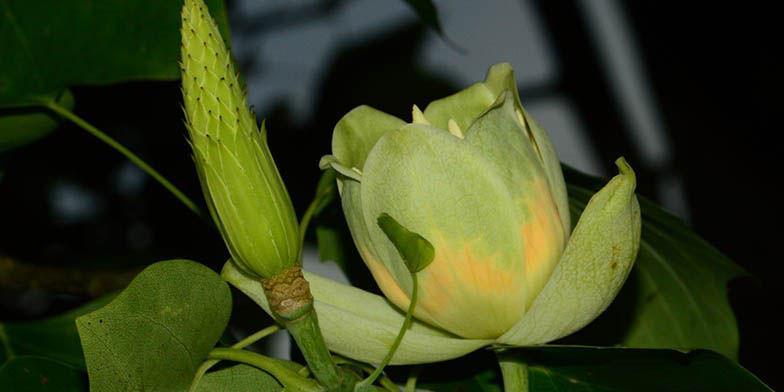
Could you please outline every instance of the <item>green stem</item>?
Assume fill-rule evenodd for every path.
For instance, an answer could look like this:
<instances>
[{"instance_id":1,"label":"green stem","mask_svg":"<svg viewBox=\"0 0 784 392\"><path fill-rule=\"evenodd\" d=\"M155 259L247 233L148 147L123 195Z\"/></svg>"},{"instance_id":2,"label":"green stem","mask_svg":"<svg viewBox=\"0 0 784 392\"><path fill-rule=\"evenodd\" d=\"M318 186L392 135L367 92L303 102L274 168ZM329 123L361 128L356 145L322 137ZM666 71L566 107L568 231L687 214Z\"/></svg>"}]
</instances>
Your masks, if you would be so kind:
<instances>
[{"instance_id":1,"label":"green stem","mask_svg":"<svg viewBox=\"0 0 784 392\"><path fill-rule=\"evenodd\" d=\"M416 386L418 378L419 375L422 369L421 367L415 367L410 374L406 382L405 388L405 392L415 392L416 390Z\"/></svg>"},{"instance_id":2,"label":"green stem","mask_svg":"<svg viewBox=\"0 0 784 392\"><path fill-rule=\"evenodd\" d=\"M321 202L321 198L318 194L310 204L306 210L300 222L300 243L304 245L304 240L307 230L309 224L316 209Z\"/></svg>"},{"instance_id":3,"label":"green stem","mask_svg":"<svg viewBox=\"0 0 784 392\"><path fill-rule=\"evenodd\" d=\"M496 354L501 369L504 387L504 392L529 392L529 379L528 364L524 362L519 358L512 355L500 349Z\"/></svg>"},{"instance_id":4,"label":"green stem","mask_svg":"<svg viewBox=\"0 0 784 392\"><path fill-rule=\"evenodd\" d=\"M326 200L332 195L333 189L328 187L324 189L321 186L321 180L316 194L303 215L300 221L300 245L304 244L305 235L310 222L313 217Z\"/></svg>"},{"instance_id":5,"label":"green stem","mask_svg":"<svg viewBox=\"0 0 784 392\"><path fill-rule=\"evenodd\" d=\"M363 371L369 374L373 372L374 367L361 362L356 361L349 358L339 356L339 355L332 356L336 364L341 365L346 364ZM399 387L389 378L382 374L379 379L379 384L388 391L393 392L399 392Z\"/></svg>"},{"instance_id":6,"label":"green stem","mask_svg":"<svg viewBox=\"0 0 784 392\"><path fill-rule=\"evenodd\" d=\"M38 101L45 107L64 117L105 143L123 155L156 180L178 199L188 208L203 219L210 221L200 208L181 191L149 165L132 152L112 138L73 113L67 108L60 105L54 100L41 97Z\"/></svg>"},{"instance_id":7,"label":"green stem","mask_svg":"<svg viewBox=\"0 0 784 392\"><path fill-rule=\"evenodd\" d=\"M385 357L376 369L365 379L357 385L357 389L360 390L364 387L366 389L374 383L385 367L391 360L400 344L406 332L410 327L417 300L418 283L416 273L411 272L413 286L411 300L405 318L404 322L396 338Z\"/></svg>"},{"instance_id":8,"label":"green stem","mask_svg":"<svg viewBox=\"0 0 784 392\"><path fill-rule=\"evenodd\" d=\"M295 371L289 368L279 360L272 358L250 351L232 348L215 348L209 354L207 359L220 360L230 360L247 364L260 368L274 377L286 388L294 391L313 392L324 391L317 383L312 380L304 378Z\"/></svg>"},{"instance_id":9,"label":"green stem","mask_svg":"<svg viewBox=\"0 0 784 392\"><path fill-rule=\"evenodd\" d=\"M268 327L261 330L232 345L231 348L242 349L281 329L276 325L272 326ZM188 392L194 392L199 382L210 368L219 362L219 360L205 360L197 370Z\"/></svg>"},{"instance_id":10,"label":"green stem","mask_svg":"<svg viewBox=\"0 0 784 392\"><path fill-rule=\"evenodd\" d=\"M314 376L327 390L344 391L350 391L354 381L345 376L349 373L341 372L332 359L318 325L317 314L310 303L311 308L299 317L292 320L282 319L283 324L288 330L297 344Z\"/></svg>"}]
</instances>

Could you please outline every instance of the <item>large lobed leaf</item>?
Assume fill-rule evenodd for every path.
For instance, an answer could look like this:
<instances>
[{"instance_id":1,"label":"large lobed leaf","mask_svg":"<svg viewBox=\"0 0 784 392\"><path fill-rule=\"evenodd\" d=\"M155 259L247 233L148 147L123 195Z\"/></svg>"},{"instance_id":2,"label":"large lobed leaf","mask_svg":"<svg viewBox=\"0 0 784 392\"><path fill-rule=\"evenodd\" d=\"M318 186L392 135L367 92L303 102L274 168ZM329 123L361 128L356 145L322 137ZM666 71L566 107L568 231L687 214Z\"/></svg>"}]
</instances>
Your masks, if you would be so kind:
<instances>
[{"instance_id":1,"label":"large lobed leaf","mask_svg":"<svg viewBox=\"0 0 784 392\"><path fill-rule=\"evenodd\" d=\"M77 319L77 327L82 341L91 389L101 391L147 390L153 391L181 391L187 388L197 368L217 342L227 325L231 309L231 295L227 284L214 272L201 264L185 260L174 260L156 263L142 271L120 295L107 306Z\"/></svg>"}]
</instances>

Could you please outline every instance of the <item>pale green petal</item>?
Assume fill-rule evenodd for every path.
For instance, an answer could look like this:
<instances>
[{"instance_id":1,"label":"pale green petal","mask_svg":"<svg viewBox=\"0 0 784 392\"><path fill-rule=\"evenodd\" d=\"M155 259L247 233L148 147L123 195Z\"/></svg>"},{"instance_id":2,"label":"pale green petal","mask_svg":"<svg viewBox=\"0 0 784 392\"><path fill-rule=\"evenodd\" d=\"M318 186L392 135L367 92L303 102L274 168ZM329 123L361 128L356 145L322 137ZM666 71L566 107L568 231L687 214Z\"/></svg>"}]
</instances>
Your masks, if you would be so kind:
<instances>
[{"instance_id":1,"label":"pale green petal","mask_svg":"<svg viewBox=\"0 0 784 392\"><path fill-rule=\"evenodd\" d=\"M526 128L530 133L542 161L547 178L562 221L563 227L567 228L564 238L568 239L571 226L568 204L568 197L562 171L559 160L546 132L540 127L529 113L523 108L518 92L513 70L509 63L500 63L491 67L484 83L493 95L497 96L505 90L512 91L517 108L522 114Z\"/></svg>"},{"instance_id":2,"label":"pale green petal","mask_svg":"<svg viewBox=\"0 0 784 392\"><path fill-rule=\"evenodd\" d=\"M560 215L563 227L565 227L565 238L568 240L571 227L571 217L569 209L567 190L560 162L546 132L542 129L531 115L521 106L522 112L525 120L534 138L544 165L545 172L549 182L552 194Z\"/></svg>"},{"instance_id":3,"label":"pale green petal","mask_svg":"<svg viewBox=\"0 0 784 392\"><path fill-rule=\"evenodd\" d=\"M512 66L508 63L500 63L492 66L489 70L484 82L488 89L496 96L505 90L509 90L513 92L516 101L519 105L519 98L515 76Z\"/></svg>"},{"instance_id":4,"label":"pale green petal","mask_svg":"<svg viewBox=\"0 0 784 392\"><path fill-rule=\"evenodd\" d=\"M542 289L559 260L565 245L565 232L570 228L564 228L539 156L515 114L515 102L510 90L505 90L494 105L474 122L466 133L465 141L481 152L505 184L515 206L510 216L517 222L516 233L522 237L524 252L520 258L526 265L526 284L529 291L536 294ZM534 299L532 295L526 306Z\"/></svg>"},{"instance_id":5,"label":"pale green petal","mask_svg":"<svg viewBox=\"0 0 784 392\"><path fill-rule=\"evenodd\" d=\"M354 167L362 171L367 156L379 138L386 132L400 128L406 124L403 120L368 106L363 105L354 109L341 118L334 128L332 143L332 153L343 166L350 168Z\"/></svg>"},{"instance_id":6,"label":"pale green petal","mask_svg":"<svg viewBox=\"0 0 784 392\"><path fill-rule=\"evenodd\" d=\"M462 130L468 129L476 118L495 102L500 92L494 92L488 89L484 83L476 83L468 88L449 96L437 100L430 103L426 108L424 112L425 117L433 126L444 130L448 130L448 122L452 118Z\"/></svg>"},{"instance_id":7,"label":"pale green petal","mask_svg":"<svg viewBox=\"0 0 784 392\"><path fill-rule=\"evenodd\" d=\"M517 322L525 310L528 292L525 282L525 267L522 261L523 250L519 222L515 219L514 204L504 183L496 173L496 168L485 160L481 152L462 139L442 130L419 124L413 124L386 134L379 140L366 161L361 188L361 205L370 240L376 247L378 260L365 260L369 267L380 262L403 291L391 296L389 290L384 290L389 299L403 309L407 307L411 288L410 277L397 251L375 222L383 212L393 216L401 225L425 238L435 247L435 258L429 266L418 273L420 288L415 316L463 337L478 338L496 338ZM377 273L373 274L382 288L389 283Z\"/></svg>"},{"instance_id":8,"label":"pale green petal","mask_svg":"<svg viewBox=\"0 0 784 392\"><path fill-rule=\"evenodd\" d=\"M367 363L379 363L387 353L404 320L404 315L382 297L319 276L305 271L304 275L310 286L322 333L330 350L344 356ZM458 338L419 322L415 321L405 335L391 362L396 365L438 362L463 356L492 342L485 340L475 340ZM271 314L260 282L241 273L231 262L226 262L222 272L222 277L252 299L266 311Z\"/></svg>"},{"instance_id":9,"label":"pale green petal","mask_svg":"<svg viewBox=\"0 0 784 392\"><path fill-rule=\"evenodd\" d=\"M634 192L636 184L634 172L621 157L615 162L620 171L605 187L592 197L582 214L563 255L551 278L521 321L508 332L498 339L500 343L516 345L529 345L546 343L573 333L595 319L614 299L627 277L639 248L641 223L639 205Z\"/></svg>"}]
</instances>

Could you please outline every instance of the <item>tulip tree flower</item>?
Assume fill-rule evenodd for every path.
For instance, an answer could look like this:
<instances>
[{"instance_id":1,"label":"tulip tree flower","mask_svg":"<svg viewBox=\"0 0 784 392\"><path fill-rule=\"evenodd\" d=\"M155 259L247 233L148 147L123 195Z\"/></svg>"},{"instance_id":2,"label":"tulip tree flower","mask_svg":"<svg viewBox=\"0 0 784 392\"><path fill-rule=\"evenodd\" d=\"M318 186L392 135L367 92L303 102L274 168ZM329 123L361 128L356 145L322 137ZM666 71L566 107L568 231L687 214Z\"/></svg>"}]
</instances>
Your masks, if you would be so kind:
<instances>
[{"instance_id":1,"label":"tulip tree flower","mask_svg":"<svg viewBox=\"0 0 784 392\"><path fill-rule=\"evenodd\" d=\"M567 194L559 161L547 136L520 103L512 69L507 63L492 66L485 81L429 104L423 112L414 105L411 123L363 105L346 114L334 128L332 154L322 158L321 168L335 168L342 205L356 247L387 300L372 294L308 274L325 338L330 350L362 361L379 363L403 321L399 311L408 308L413 279L400 253L376 222L385 214L432 245L434 252L432 262L416 274L419 292L414 314L416 320L395 353L392 364L426 363L455 358L488 344L523 346L546 343L575 332L596 318L613 300L630 272L639 247L641 218L635 193L635 173L622 157L615 162L620 172L590 200L572 231ZM223 273L227 280L268 308L255 283L246 280L228 263Z\"/></svg>"}]
</instances>

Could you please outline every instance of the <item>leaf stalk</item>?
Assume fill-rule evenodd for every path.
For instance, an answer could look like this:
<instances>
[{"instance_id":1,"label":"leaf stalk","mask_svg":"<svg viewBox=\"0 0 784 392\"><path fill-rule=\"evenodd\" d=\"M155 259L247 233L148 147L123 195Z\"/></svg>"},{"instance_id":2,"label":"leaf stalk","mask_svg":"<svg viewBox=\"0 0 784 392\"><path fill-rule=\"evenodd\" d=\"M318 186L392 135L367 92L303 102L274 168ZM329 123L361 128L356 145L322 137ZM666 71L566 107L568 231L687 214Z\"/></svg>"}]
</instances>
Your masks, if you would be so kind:
<instances>
[{"instance_id":1,"label":"leaf stalk","mask_svg":"<svg viewBox=\"0 0 784 392\"><path fill-rule=\"evenodd\" d=\"M196 204L174 185L139 157L121 144L65 107L60 105L54 100L50 98L38 98L38 102L44 107L54 112L78 126L120 153L157 181L189 209L203 219L209 222L210 220Z\"/></svg>"}]
</instances>

